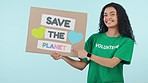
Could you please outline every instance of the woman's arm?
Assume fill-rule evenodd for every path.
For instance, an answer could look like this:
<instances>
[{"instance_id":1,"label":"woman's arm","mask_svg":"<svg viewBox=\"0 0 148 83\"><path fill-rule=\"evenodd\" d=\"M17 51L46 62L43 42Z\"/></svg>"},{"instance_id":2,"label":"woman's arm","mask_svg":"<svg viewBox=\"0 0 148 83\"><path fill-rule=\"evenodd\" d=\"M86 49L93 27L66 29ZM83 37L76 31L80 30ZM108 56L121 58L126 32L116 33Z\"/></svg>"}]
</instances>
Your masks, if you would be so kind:
<instances>
[{"instance_id":1,"label":"woman's arm","mask_svg":"<svg viewBox=\"0 0 148 83\"><path fill-rule=\"evenodd\" d=\"M67 63L75 68L80 69L78 70L82 70L86 67L87 63L81 60L74 60L70 58L67 56L62 56L60 53L54 52L50 54L52 55L51 56L56 60L62 59L67 62Z\"/></svg>"},{"instance_id":2,"label":"woman's arm","mask_svg":"<svg viewBox=\"0 0 148 83\"><path fill-rule=\"evenodd\" d=\"M110 58L105 58L98 56L97 56L93 54L92 53L90 58L89 56L89 59L103 66L105 66L111 68L115 67L115 66L122 60L116 57ZM88 58L87 55L88 53L84 50L80 50L78 53L78 57L81 58Z\"/></svg>"},{"instance_id":3,"label":"woman's arm","mask_svg":"<svg viewBox=\"0 0 148 83\"><path fill-rule=\"evenodd\" d=\"M80 69L78 70L82 70L86 67L87 63L81 60L74 60L66 56L64 56L61 58L67 62L67 63L75 68Z\"/></svg>"},{"instance_id":4,"label":"woman's arm","mask_svg":"<svg viewBox=\"0 0 148 83\"><path fill-rule=\"evenodd\" d=\"M115 67L115 66L122 60L116 57L110 58L105 58L98 56L92 54L90 58L90 60L91 60L101 65L111 68Z\"/></svg>"}]
</instances>

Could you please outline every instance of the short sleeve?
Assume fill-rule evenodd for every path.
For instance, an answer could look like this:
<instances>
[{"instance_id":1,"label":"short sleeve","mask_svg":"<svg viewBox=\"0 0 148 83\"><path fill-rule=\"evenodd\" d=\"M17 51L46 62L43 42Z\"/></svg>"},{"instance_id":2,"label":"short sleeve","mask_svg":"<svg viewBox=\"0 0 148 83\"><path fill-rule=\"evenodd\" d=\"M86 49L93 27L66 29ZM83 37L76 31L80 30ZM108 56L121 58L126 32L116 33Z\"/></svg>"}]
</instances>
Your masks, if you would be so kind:
<instances>
[{"instance_id":1,"label":"short sleeve","mask_svg":"<svg viewBox=\"0 0 148 83\"><path fill-rule=\"evenodd\" d=\"M125 43L119 47L114 55L114 57L117 57L121 59L122 60L121 63L126 64L130 64L132 57L134 45L134 43L131 39L127 41Z\"/></svg>"},{"instance_id":2,"label":"short sleeve","mask_svg":"<svg viewBox=\"0 0 148 83\"><path fill-rule=\"evenodd\" d=\"M85 62L85 63L89 63L90 62L86 59L88 58L81 58L79 59Z\"/></svg>"},{"instance_id":3,"label":"short sleeve","mask_svg":"<svg viewBox=\"0 0 148 83\"><path fill-rule=\"evenodd\" d=\"M92 53L92 49L93 39L93 35L91 35L85 43L84 49L89 53Z\"/></svg>"}]
</instances>

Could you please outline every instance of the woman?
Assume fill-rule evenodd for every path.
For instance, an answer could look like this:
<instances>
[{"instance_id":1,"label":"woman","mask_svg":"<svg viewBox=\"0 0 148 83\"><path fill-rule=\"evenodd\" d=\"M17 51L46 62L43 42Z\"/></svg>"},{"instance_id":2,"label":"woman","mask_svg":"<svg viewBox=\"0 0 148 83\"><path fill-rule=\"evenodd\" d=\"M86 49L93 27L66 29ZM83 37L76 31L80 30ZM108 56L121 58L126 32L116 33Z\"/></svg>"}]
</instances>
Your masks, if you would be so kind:
<instances>
[{"instance_id":1,"label":"woman","mask_svg":"<svg viewBox=\"0 0 148 83\"><path fill-rule=\"evenodd\" d=\"M78 52L78 56L80 59L80 61L77 61L70 58L66 56L62 56L62 55L56 52L54 52L50 55L56 60L62 59L64 60L69 64L74 67L78 69L83 70L89 63L89 69L88 74L87 83L124 83L123 70L123 65L126 64L130 64L132 56L134 45L135 39L133 33L128 17L124 8L120 5L116 3L110 3L103 7L100 17L100 21L99 25L100 29L99 28L99 33L96 33L90 36L88 40L86 41L84 49L78 51L76 50L73 51Z\"/></svg>"}]
</instances>

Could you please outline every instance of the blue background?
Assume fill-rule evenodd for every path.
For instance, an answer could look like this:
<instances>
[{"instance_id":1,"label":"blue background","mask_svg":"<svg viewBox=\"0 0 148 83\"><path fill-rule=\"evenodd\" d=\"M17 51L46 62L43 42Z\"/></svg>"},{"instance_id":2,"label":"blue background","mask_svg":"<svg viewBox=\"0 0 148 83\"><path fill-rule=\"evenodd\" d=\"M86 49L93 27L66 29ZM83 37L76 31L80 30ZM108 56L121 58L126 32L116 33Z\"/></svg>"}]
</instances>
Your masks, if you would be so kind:
<instances>
[{"instance_id":1,"label":"blue background","mask_svg":"<svg viewBox=\"0 0 148 83\"><path fill-rule=\"evenodd\" d=\"M101 9L104 5L112 1L113 0L1 0L0 7L0 63L0 83L86 83L88 67L87 67L82 71L80 71L68 65L67 63L62 60L55 61L47 54L41 54L31 53L25 52L26 47L26 43L28 28L30 9L31 6L44 8L64 10L79 12L83 12L88 13L87 29L86 34L86 39L92 34L96 32L97 32L98 26L99 17ZM126 10L132 25L134 33L136 37L137 44L135 46L132 62L132 64L128 66L125 66L124 69L125 83L148 83L148 78L147 80L148 74L148 59L148 50L147 52L148 44L148 36L147 38L148 32L147 33L148 27L148 25L147 27L148 21L148 10L147 12L148 4L147 6L148 1L146 0L114 0L114 2L117 2L123 6Z\"/></svg>"}]
</instances>

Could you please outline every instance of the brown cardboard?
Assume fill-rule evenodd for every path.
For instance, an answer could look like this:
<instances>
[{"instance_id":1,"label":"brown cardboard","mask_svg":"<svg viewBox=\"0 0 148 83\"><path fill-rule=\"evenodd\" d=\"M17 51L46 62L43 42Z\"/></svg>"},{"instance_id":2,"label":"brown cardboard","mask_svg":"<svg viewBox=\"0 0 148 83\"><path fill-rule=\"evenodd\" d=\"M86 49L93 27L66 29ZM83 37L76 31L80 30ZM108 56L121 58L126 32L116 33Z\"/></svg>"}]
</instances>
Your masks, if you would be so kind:
<instances>
[{"instance_id":1,"label":"brown cardboard","mask_svg":"<svg viewBox=\"0 0 148 83\"><path fill-rule=\"evenodd\" d=\"M47 41L55 42L59 43L68 44L72 46L70 47L76 49L80 50L78 49L83 49L84 47L85 37L86 31L87 15L86 13L73 12L69 11L58 10L50 9L41 8L31 7L30 14L30 16L28 28L28 33L27 42L26 51L29 52L38 53L49 54L54 50L48 50L37 48L38 46L38 41L42 40ZM69 38L68 39L68 35L71 30L60 28L60 25L57 29L57 27L52 27L54 26L51 27L43 25L41 25L42 18L43 18L42 16L43 14L48 15L58 16L61 17L73 19L75 20L74 29L75 32L81 32L83 34L83 38L80 42L72 44ZM49 39L45 38L45 33L43 38L35 38L33 35L33 29L39 29L39 27L44 27L46 30L47 32L47 29L55 30L60 31L65 31L67 32L67 36L66 41L58 41L60 40ZM54 20L53 25L57 26L54 23L58 22L59 24L63 22L63 27L64 25L68 27L69 27L69 24L73 21L69 21L68 20L67 25L65 20ZM77 53L72 51L70 52L66 52L56 51L59 52L63 55L66 56L77 56ZM48 44L48 45L44 43L40 45L45 48L50 47L51 49L51 45ZM47 19L45 19L46 23L48 23L49 21L48 19L48 22L47 21ZM56 37L60 37L58 36L56 36L52 35L52 36L56 38ZM61 38L64 36L60 36ZM65 25L64 23L65 21ZM50 25L52 25L51 23ZM49 34L51 35L51 33ZM75 38L74 36L73 38ZM43 45L47 45L45 46Z\"/></svg>"}]
</instances>

